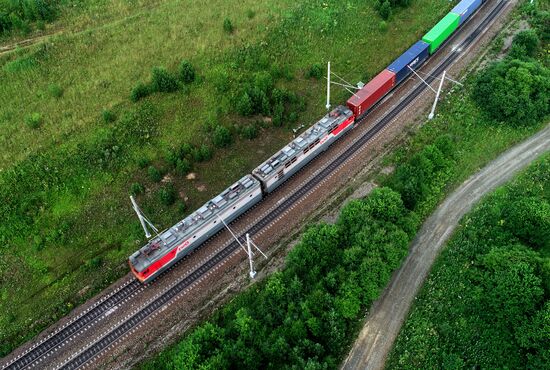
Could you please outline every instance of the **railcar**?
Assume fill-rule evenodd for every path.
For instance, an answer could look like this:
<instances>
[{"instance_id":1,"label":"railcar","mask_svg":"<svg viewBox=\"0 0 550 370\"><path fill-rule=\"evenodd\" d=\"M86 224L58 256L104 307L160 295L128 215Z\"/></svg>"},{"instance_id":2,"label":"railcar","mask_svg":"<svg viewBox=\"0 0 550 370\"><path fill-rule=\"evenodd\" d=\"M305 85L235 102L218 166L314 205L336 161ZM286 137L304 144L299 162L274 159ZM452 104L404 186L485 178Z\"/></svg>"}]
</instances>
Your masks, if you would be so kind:
<instances>
[{"instance_id":1,"label":"railcar","mask_svg":"<svg viewBox=\"0 0 550 370\"><path fill-rule=\"evenodd\" d=\"M129 263L132 271L141 282L148 283L162 272L170 267L180 259L191 252L209 238L223 228L223 221L229 223L245 212L261 200L262 196L260 182L251 175L247 175L206 203L193 213L170 228L162 232L151 240L142 248L130 256Z\"/></svg>"},{"instance_id":2,"label":"railcar","mask_svg":"<svg viewBox=\"0 0 550 370\"><path fill-rule=\"evenodd\" d=\"M286 146L247 175L180 222L151 239L146 245L129 257L130 268L139 280L145 283L149 282L223 228L223 221L229 223L252 207L308 163L320 153L325 150L337 139L353 128L361 117L367 114L385 95L417 69L483 4L486 0L462 0L419 41L397 58L394 62L375 77L347 101L347 107L338 106Z\"/></svg>"},{"instance_id":3,"label":"railcar","mask_svg":"<svg viewBox=\"0 0 550 370\"><path fill-rule=\"evenodd\" d=\"M308 163L321 152L326 150L335 140L353 127L354 123L354 117L352 111L343 106L338 106L315 124L270 158L258 166L252 173L261 183L264 193L271 193L280 185Z\"/></svg>"}]
</instances>

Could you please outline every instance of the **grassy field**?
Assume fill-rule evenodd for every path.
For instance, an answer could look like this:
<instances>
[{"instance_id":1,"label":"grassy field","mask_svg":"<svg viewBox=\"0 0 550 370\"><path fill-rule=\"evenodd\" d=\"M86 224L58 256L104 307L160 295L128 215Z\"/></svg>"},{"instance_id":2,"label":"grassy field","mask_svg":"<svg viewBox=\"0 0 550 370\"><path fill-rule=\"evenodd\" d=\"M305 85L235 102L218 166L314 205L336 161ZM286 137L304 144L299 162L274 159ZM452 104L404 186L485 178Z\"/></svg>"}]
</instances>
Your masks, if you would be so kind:
<instances>
[{"instance_id":1,"label":"grassy field","mask_svg":"<svg viewBox=\"0 0 550 370\"><path fill-rule=\"evenodd\" d=\"M0 226L0 339L3 355L127 271L126 257L145 241L127 200L131 184L138 183L146 190L137 198L144 210L158 226L165 227L179 219L258 164L292 137L289 129L301 123L310 124L323 113L324 81L304 78L311 65L331 60L334 70L350 81L367 80L421 36L452 5L446 2L415 0L408 9L397 9L385 26L373 8L374 1L298 1L272 0L264 2L215 0L206 7L198 1L181 1L95 1L67 9L46 29L66 31L33 47L0 57L0 177L1 213L5 215ZM296 94L303 111L277 129L264 120L258 138L252 141L237 138L232 147L216 150L212 160L192 165L199 179L190 181L172 171L165 159L168 152L184 143L213 146L205 122L226 126L237 136L241 126L254 123L262 117L243 118L235 113L235 98L249 79L268 72L277 87ZM196 82L174 93L156 93L137 103L130 102L130 92L138 81L148 82L153 66L163 66L174 72L181 60L188 59L198 71ZM170 206L160 203L159 191L169 183L175 187L179 200ZM151 164L166 174L162 183L153 182L147 174ZM230 34L222 27L225 18L229 18L235 29ZM107 108L117 119L105 122L101 113ZM336 92L334 100L344 101L346 91ZM220 92L219 78L229 87Z\"/></svg>"}]
</instances>

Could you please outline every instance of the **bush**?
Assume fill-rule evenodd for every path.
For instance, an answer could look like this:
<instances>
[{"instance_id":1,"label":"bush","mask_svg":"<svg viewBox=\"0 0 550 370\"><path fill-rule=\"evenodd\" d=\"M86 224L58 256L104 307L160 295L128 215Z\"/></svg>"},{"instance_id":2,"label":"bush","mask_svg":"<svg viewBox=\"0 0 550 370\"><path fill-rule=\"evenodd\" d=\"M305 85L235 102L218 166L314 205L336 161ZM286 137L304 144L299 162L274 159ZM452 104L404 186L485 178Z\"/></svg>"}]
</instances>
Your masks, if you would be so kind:
<instances>
[{"instance_id":1,"label":"bush","mask_svg":"<svg viewBox=\"0 0 550 370\"><path fill-rule=\"evenodd\" d=\"M139 183L135 182L136 183L132 183L130 190L131 194L135 196L136 196L143 193L145 189L144 190L144 186Z\"/></svg>"},{"instance_id":2,"label":"bush","mask_svg":"<svg viewBox=\"0 0 550 370\"><path fill-rule=\"evenodd\" d=\"M324 69L323 68L320 64L316 63L312 65L311 65L307 72L306 73L306 78L308 78L321 79L324 73Z\"/></svg>"},{"instance_id":3,"label":"bush","mask_svg":"<svg viewBox=\"0 0 550 370\"><path fill-rule=\"evenodd\" d=\"M178 84L177 79L164 68L162 67L154 67L152 71L152 78L151 87L152 91L161 92L175 92L178 88Z\"/></svg>"},{"instance_id":4,"label":"bush","mask_svg":"<svg viewBox=\"0 0 550 370\"><path fill-rule=\"evenodd\" d=\"M390 2L388 0L384 0L386 1L381 2L379 7L378 10L378 11L380 15L384 20L388 20L390 18L392 11Z\"/></svg>"},{"instance_id":5,"label":"bush","mask_svg":"<svg viewBox=\"0 0 550 370\"><path fill-rule=\"evenodd\" d=\"M137 82L139 83L132 89L131 93L130 98L132 102L136 102L147 96L151 93L151 90L149 86L141 82Z\"/></svg>"},{"instance_id":6,"label":"bush","mask_svg":"<svg viewBox=\"0 0 550 370\"><path fill-rule=\"evenodd\" d=\"M225 32L229 34L233 33L234 29L234 27L230 19L229 18L225 18L223 22L223 28Z\"/></svg>"},{"instance_id":7,"label":"bush","mask_svg":"<svg viewBox=\"0 0 550 370\"><path fill-rule=\"evenodd\" d=\"M102 112L102 118L104 123L111 123L115 121L116 120L116 116L115 115L112 111L108 109L104 109Z\"/></svg>"},{"instance_id":8,"label":"bush","mask_svg":"<svg viewBox=\"0 0 550 370\"><path fill-rule=\"evenodd\" d=\"M224 69L222 68L218 68L213 71L212 76L212 82L216 90L221 93L227 92L230 88L230 81L228 72Z\"/></svg>"},{"instance_id":9,"label":"bush","mask_svg":"<svg viewBox=\"0 0 550 370\"><path fill-rule=\"evenodd\" d=\"M257 137L258 133L258 131L255 125L251 124L243 127L241 132L243 137L243 138L251 140Z\"/></svg>"},{"instance_id":10,"label":"bush","mask_svg":"<svg viewBox=\"0 0 550 370\"><path fill-rule=\"evenodd\" d=\"M219 125L221 126L217 126L213 133L213 137L212 139L215 146L221 148L229 146L232 142L232 135L230 131L226 127Z\"/></svg>"},{"instance_id":11,"label":"bush","mask_svg":"<svg viewBox=\"0 0 550 370\"><path fill-rule=\"evenodd\" d=\"M379 26L379 30L382 32L386 32L388 28L387 22L383 20L381 22L380 20Z\"/></svg>"},{"instance_id":12,"label":"bush","mask_svg":"<svg viewBox=\"0 0 550 370\"><path fill-rule=\"evenodd\" d=\"M86 262L86 267L89 269L96 269L100 267L102 263L103 262L101 257L98 256L91 259Z\"/></svg>"},{"instance_id":13,"label":"bush","mask_svg":"<svg viewBox=\"0 0 550 370\"><path fill-rule=\"evenodd\" d=\"M40 113L35 112L31 114L26 116L25 121L28 127L32 128L33 129L40 127L43 122L43 121L42 117Z\"/></svg>"},{"instance_id":14,"label":"bush","mask_svg":"<svg viewBox=\"0 0 550 370\"><path fill-rule=\"evenodd\" d=\"M246 91L241 97L238 102L237 105L237 110L240 115L245 116L250 116L254 113L252 100L248 93Z\"/></svg>"},{"instance_id":15,"label":"bush","mask_svg":"<svg viewBox=\"0 0 550 370\"><path fill-rule=\"evenodd\" d=\"M480 73L476 81L476 87L473 93L474 99L482 110L498 122L506 121L516 127L532 125L538 122L550 112L550 106L548 102L550 98L550 70L533 61L507 60L494 63L486 69L484 73Z\"/></svg>"},{"instance_id":16,"label":"bush","mask_svg":"<svg viewBox=\"0 0 550 370\"><path fill-rule=\"evenodd\" d=\"M538 50L540 42L539 38L537 34L534 30L525 30L520 32L515 36L512 44L512 48L510 54L511 57L519 59L524 59L525 56L531 57L535 56Z\"/></svg>"},{"instance_id":17,"label":"bush","mask_svg":"<svg viewBox=\"0 0 550 370\"><path fill-rule=\"evenodd\" d=\"M252 10L252 9L248 9L250 10L247 10L247 17L250 19L254 18L255 14L256 14L255 11Z\"/></svg>"},{"instance_id":18,"label":"bush","mask_svg":"<svg viewBox=\"0 0 550 370\"><path fill-rule=\"evenodd\" d=\"M151 162L149 158L145 157L140 157L137 161L138 167L142 169L146 168L150 163Z\"/></svg>"},{"instance_id":19,"label":"bush","mask_svg":"<svg viewBox=\"0 0 550 370\"><path fill-rule=\"evenodd\" d=\"M55 84L50 84L48 87L48 91L49 95L55 98L60 98L63 94L63 90L59 85Z\"/></svg>"},{"instance_id":20,"label":"bush","mask_svg":"<svg viewBox=\"0 0 550 370\"><path fill-rule=\"evenodd\" d=\"M185 214L187 207L186 203L182 201L178 201L177 206L177 212L181 215Z\"/></svg>"},{"instance_id":21,"label":"bush","mask_svg":"<svg viewBox=\"0 0 550 370\"><path fill-rule=\"evenodd\" d=\"M191 165L190 161L184 158L185 159L178 159L176 163L176 173L183 176L189 173L191 169Z\"/></svg>"},{"instance_id":22,"label":"bush","mask_svg":"<svg viewBox=\"0 0 550 370\"><path fill-rule=\"evenodd\" d=\"M159 198L162 204L163 204L167 206L173 205L177 197L177 194L175 189L173 185L169 184L159 189Z\"/></svg>"},{"instance_id":23,"label":"bush","mask_svg":"<svg viewBox=\"0 0 550 370\"><path fill-rule=\"evenodd\" d=\"M162 175L160 171L155 167L153 166L149 166L148 171L148 175L151 181L158 183L159 182L162 180Z\"/></svg>"},{"instance_id":24,"label":"bush","mask_svg":"<svg viewBox=\"0 0 550 370\"><path fill-rule=\"evenodd\" d=\"M195 70L194 68L189 61L185 60L183 60L180 65L179 68L179 76L181 81L186 84L192 83L195 79Z\"/></svg>"},{"instance_id":25,"label":"bush","mask_svg":"<svg viewBox=\"0 0 550 370\"><path fill-rule=\"evenodd\" d=\"M56 15L56 2L48 0L20 0L16 1L0 1L0 34L6 33L16 29L26 34L31 31L31 23L36 21L37 25L46 21L52 21Z\"/></svg>"},{"instance_id":26,"label":"bush","mask_svg":"<svg viewBox=\"0 0 550 370\"><path fill-rule=\"evenodd\" d=\"M208 145L204 144L200 146L200 153L202 160L203 161L207 161L211 159L213 155L212 150Z\"/></svg>"}]
</instances>

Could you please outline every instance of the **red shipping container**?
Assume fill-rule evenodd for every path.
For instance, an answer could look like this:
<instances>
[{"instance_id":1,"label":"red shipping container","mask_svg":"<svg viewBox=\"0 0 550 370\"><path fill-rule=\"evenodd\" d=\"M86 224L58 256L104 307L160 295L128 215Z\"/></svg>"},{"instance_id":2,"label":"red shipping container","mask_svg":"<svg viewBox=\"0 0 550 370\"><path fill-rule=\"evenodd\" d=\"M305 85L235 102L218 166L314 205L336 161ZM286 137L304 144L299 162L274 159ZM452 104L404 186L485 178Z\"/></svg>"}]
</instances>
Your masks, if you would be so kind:
<instances>
[{"instance_id":1,"label":"red shipping container","mask_svg":"<svg viewBox=\"0 0 550 370\"><path fill-rule=\"evenodd\" d=\"M396 78L396 74L388 70L384 70L375 77L367 84L362 89L358 91L347 101L347 105L357 118L358 117L369 109L377 102L388 92L392 89L395 84Z\"/></svg>"}]
</instances>

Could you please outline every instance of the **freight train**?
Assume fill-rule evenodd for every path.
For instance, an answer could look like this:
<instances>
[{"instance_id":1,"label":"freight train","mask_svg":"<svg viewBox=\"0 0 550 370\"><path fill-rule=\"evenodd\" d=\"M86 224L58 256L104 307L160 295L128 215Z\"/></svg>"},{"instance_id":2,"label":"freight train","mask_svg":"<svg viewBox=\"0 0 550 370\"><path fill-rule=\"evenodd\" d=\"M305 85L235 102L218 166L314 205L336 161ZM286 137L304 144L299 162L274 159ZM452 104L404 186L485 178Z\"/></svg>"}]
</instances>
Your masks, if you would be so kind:
<instances>
[{"instance_id":1,"label":"freight train","mask_svg":"<svg viewBox=\"0 0 550 370\"><path fill-rule=\"evenodd\" d=\"M129 257L130 268L140 282L148 283L223 228L224 224L232 221L254 206L348 131L354 128L357 122L372 109L374 105L418 68L483 4L486 0L463 0L421 39L400 56L396 60L348 99L347 105L337 107L279 151L248 174L184 219L151 239L148 243Z\"/></svg>"}]
</instances>

